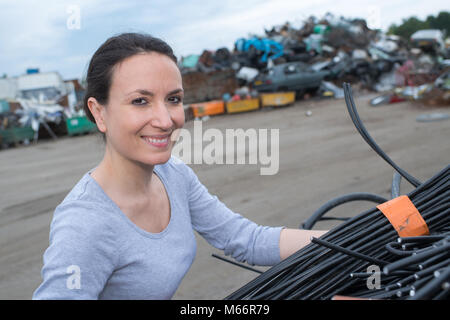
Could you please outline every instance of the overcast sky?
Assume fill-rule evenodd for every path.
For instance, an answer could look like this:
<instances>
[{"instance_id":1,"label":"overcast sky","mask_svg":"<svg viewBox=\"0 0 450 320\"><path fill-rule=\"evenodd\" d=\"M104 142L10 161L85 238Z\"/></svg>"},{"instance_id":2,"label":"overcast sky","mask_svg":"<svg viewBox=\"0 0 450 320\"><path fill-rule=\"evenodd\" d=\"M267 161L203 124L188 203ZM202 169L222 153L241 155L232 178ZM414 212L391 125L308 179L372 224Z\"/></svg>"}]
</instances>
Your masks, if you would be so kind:
<instances>
[{"instance_id":1,"label":"overcast sky","mask_svg":"<svg viewBox=\"0 0 450 320\"><path fill-rule=\"evenodd\" d=\"M166 40L173 48L178 57L190 54L200 54L205 49L214 50L224 46L231 49L236 38L247 37L249 33L264 35L264 29L289 21L296 28L309 16L313 15L319 18L328 12L350 18L368 18L385 30L393 23L400 23L403 19L414 15L422 19L431 14L435 15L440 11L449 9L448 2L433 0L367 0L347 1L325 0L304 1L298 0L224 0L220 1L190 0L185 1L165 0L126 0L121 1L93 0L16 0L0 0L0 75L16 76L25 73L27 68L39 68L42 72L59 71L64 79L81 78L93 53L108 37L123 32L135 31L146 32Z\"/></svg>"}]
</instances>

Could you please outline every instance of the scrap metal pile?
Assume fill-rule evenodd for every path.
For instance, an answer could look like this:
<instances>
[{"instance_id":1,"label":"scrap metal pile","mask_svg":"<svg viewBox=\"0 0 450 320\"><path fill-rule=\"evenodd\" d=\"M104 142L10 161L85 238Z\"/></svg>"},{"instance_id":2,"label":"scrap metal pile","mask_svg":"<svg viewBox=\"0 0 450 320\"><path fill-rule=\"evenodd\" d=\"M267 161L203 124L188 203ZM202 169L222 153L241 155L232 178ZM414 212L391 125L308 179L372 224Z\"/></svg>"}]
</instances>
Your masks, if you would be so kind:
<instances>
[{"instance_id":1,"label":"scrap metal pile","mask_svg":"<svg viewBox=\"0 0 450 320\"><path fill-rule=\"evenodd\" d=\"M225 299L337 299L342 297L378 299L447 299L450 292L450 164L426 182L422 183L395 164L381 149L369 135L357 113L349 84L344 84L345 97L349 113L358 131L371 147L396 170L392 185L392 200L386 201L379 197L356 194L346 195L340 199L335 199L320 209L302 226L309 230L329 210L335 206L348 201L364 199L380 203L375 207L345 221L319 238L313 238L310 244L288 257L230 295ZM400 175L416 188L406 195L400 196Z\"/></svg>"},{"instance_id":2,"label":"scrap metal pile","mask_svg":"<svg viewBox=\"0 0 450 320\"><path fill-rule=\"evenodd\" d=\"M225 47L214 50L205 50L199 55L189 55L180 59L180 68L183 75L197 73L210 74L215 77L225 71L234 73L229 77L233 80L227 83L227 88L216 91L215 96L196 94L194 89L187 93L186 103L205 101L209 99L220 99L225 92L232 95L236 89L246 86L259 92L276 91L288 91L284 86L273 83L269 86L258 87L258 81L275 82L269 76L274 66L294 64L307 71L302 77L315 72L320 79L314 87L306 88L309 95L321 95L325 92L335 93L329 86L334 84L341 88L343 82L349 82L361 89L382 92L420 86L426 84L433 84L435 80L449 69L449 49L444 46L431 48L420 46L425 41L415 41L368 28L365 19L348 19L328 14L322 18L310 17L301 26L296 28L289 22L265 31L265 35L257 35L236 39L232 51ZM193 89L202 87L203 83L191 77L185 80L185 84ZM440 87L434 91L434 95L443 95L450 90ZM447 94L444 103L450 102ZM305 92L296 89L304 96Z\"/></svg>"},{"instance_id":3,"label":"scrap metal pile","mask_svg":"<svg viewBox=\"0 0 450 320\"><path fill-rule=\"evenodd\" d=\"M0 79L0 134L0 149L6 148L20 144L28 144L32 141L37 142L38 139L47 138L56 139L60 136L70 134L74 126L70 125L70 121L84 121L85 116L81 106L84 89L76 79L64 81L58 72L48 72L40 73L38 69L29 69L26 74L17 77Z\"/></svg>"}]
</instances>

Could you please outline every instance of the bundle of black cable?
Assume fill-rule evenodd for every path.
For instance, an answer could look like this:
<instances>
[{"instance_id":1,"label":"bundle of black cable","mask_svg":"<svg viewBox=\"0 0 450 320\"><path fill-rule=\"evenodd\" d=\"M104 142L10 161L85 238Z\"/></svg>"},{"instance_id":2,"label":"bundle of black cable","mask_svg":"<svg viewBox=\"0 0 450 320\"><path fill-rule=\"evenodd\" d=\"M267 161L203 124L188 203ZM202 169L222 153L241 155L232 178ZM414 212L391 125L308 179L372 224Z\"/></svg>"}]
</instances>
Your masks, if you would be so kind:
<instances>
[{"instance_id":1,"label":"bundle of black cable","mask_svg":"<svg viewBox=\"0 0 450 320\"><path fill-rule=\"evenodd\" d=\"M450 228L446 228L446 231L439 234L423 236L398 238L397 242L388 243L385 248L392 253L398 256L398 260L387 265L383 269L383 273L354 273L350 274L351 278L361 278L361 290L353 289L347 293L353 297L376 299L397 299L420 300L424 299L443 300L447 299L450 293ZM369 281L371 277L379 281L375 287L373 281Z\"/></svg>"},{"instance_id":2,"label":"bundle of black cable","mask_svg":"<svg viewBox=\"0 0 450 320\"><path fill-rule=\"evenodd\" d=\"M386 245L397 241L398 233L381 211L375 207L356 216L334 228L321 237L282 261L224 299L331 299L336 295L343 295L367 297L374 297L382 291L386 291L386 286L399 281L399 274L403 274L404 278L412 276L420 269L420 261L406 264L404 270L397 270L394 274L397 278L393 279L389 269L392 263L405 258L392 250L387 249ZM431 234L442 238L449 229L450 223L450 165L437 174L407 195L418 210L425 221ZM371 265L387 272L381 279L384 286L373 291L365 286L366 282L359 277L351 276L366 273ZM439 247L442 253L440 262L449 258L448 236ZM378 298L387 298L398 297L397 291L388 294Z\"/></svg>"}]
</instances>

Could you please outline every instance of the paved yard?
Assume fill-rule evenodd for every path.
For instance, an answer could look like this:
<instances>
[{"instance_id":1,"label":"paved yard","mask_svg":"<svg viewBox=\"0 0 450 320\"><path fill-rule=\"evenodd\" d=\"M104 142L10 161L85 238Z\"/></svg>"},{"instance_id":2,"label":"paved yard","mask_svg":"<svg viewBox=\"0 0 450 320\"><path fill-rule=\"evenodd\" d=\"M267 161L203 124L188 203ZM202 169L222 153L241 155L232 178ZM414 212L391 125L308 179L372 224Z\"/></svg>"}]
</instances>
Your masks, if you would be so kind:
<instances>
[{"instance_id":1,"label":"paved yard","mask_svg":"<svg viewBox=\"0 0 450 320\"><path fill-rule=\"evenodd\" d=\"M213 165L191 165L205 186L231 209L262 225L297 227L328 199L351 192L369 192L389 197L393 169L372 151L359 135L351 122L343 100L306 100L285 108L261 110L249 113L217 116L203 122L203 129L216 128L222 131L233 128L279 129L279 169L276 175L260 175L261 165L239 165L235 164ZM43 141L37 144L0 151L0 299L29 299L41 280L42 255L48 244L49 226L54 209L85 172L95 166L103 156L103 142L98 135L65 137L55 141ZM416 115L431 112L450 112L449 108L428 107L407 102L371 108L368 102L373 95L356 97L358 110L369 132L388 155L410 174L423 181L450 163L450 120L425 123L416 122ZM174 299L222 299L258 275L211 257L212 253L222 254L197 235L198 245L196 260L175 295ZM375 205L367 202L356 202L334 209L328 215L341 216L353 216ZM335 224L322 222L316 225L317 229L329 228ZM406 193L413 188L404 180L401 192ZM185 127L193 131L193 122L188 122ZM313 113L306 117L308 109Z\"/></svg>"}]
</instances>

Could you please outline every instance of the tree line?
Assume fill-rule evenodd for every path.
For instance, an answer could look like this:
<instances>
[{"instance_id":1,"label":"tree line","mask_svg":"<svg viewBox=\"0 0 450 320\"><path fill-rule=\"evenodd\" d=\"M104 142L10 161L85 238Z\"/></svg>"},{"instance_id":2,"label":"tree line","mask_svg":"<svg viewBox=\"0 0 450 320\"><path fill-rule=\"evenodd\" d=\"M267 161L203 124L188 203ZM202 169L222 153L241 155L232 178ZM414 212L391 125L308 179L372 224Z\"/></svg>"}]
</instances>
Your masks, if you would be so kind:
<instances>
[{"instance_id":1,"label":"tree line","mask_svg":"<svg viewBox=\"0 0 450 320\"><path fill-rule=\"evenodd\" d=\"M388 30L388 34L392 34L400 36L406 39L409 39L411 35L415 32L419 30L426 29L438 29L444 32L445 36L450 36L450 12L446 11L440 11L436 16L430 15L424 20L421 20L416 17L410 17L406 19L403 19L402 23L398 25L394 24L391 25Z\"/></svg>"}]
</instances>

